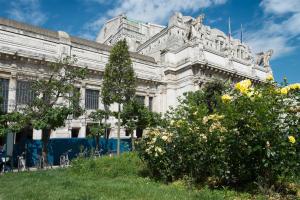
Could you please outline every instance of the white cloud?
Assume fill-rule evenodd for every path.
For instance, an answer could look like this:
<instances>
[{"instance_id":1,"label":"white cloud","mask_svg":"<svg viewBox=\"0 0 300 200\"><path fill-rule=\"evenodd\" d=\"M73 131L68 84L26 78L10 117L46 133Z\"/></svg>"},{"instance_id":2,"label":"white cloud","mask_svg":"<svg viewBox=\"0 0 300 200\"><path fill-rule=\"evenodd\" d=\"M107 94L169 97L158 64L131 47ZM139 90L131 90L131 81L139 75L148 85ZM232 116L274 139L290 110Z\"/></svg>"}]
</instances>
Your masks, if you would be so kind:
<instances>
[{"instance_id":1,"label":"white cloud","mask_svg":"<svg viewBox=\"0 0 300 200\"><path fill-rule=\"evenodd\" d=\"M118 7L114 8L108 12L109 17L114 16L124 13L130 18L137 19L145 22L160 23L165 23L169 16L175 11L189 11L194 12L199 10L203 8L209 7L214 5L223 4L227 1L225 0L192 0L188 1L176 0L151 0L153 1L145 0L122 0Z\"/></svg>"},{"instance_id":2,"label":"white cloud","mask_svg":"<svg viewBox=\"0 0 300 200\"><path fill-rule=\"evenodd\" d=\"M98 19L94 21L89 23L85 26L85 30L93 34L97 34L96 31L100 31L101 26L104 24L105 20L116 16L122 14L126 14L130 18L141 21L161 24L165 24L171 14L175 11L188 11L192 13L200 10L200 9L223 4L227 2L227 0L191 0L187 1L181 0L118 0L113 2L115 6ZM90 1L97 2L101 3L102 0L88 0Z\"/></svg>"},{"instance_id":3,"label":"white cloud","mask_svg":"<svg viewBox=\"0 0 300 200\"><path fill-rule=\"evenodd\" d=\"M269 49L273 49L274 51L273 59L275 59L282 56L287 54L293 51L295 48L294 46L287 44L289 43L289 39L281 36L276 36L278 35L271 36L263 31L258 31L260 32L252 32L248 34L247 44L248 43L249 43L251 48L254 52L252 53L256 53L269 50Z\"/></svg>"},{"instance_id":4,"label":"white cloud","mask_svg":"<svg viewBox=\"0 0 300 200\"><path fill-rule=\"evenodd\" d=\"M16 20L26 22L35 25L40 25L44 23L47 19L46 15L42 12L40 8L40 4L39 0L12 0L10 3L10 7L7 12L10 18L12 18Z\"/></svg>"},{"instance_id":5,"label":"white cloud","mask_svg":"<svg viewBox=\"0 0 300 200\"><path fill-rule=\"evenodd\" d=\"M264 10L266 13L277 14L284 14L292 12L299 12L300 10L300 4L299 0L263 0L260 4L261 8L262 6Z\"/></svg>"},{"instance_id":6,"label":"white cloud","mask_svg":"<svg viewBox=\"0 0 300 200\"><path fill-rule=\"evenodd\" d=\"M263 0L260 4L264 12L265 16L262 29L258 30L253 30L247 33L247 41L255 52L265 51L269 49L274 49L274 54L273 58L275 59L285 55L291 52L297 48L297 44L292 42L292 40L300 36L300 4L299 0Z\"/></svg>"}]
</instances>

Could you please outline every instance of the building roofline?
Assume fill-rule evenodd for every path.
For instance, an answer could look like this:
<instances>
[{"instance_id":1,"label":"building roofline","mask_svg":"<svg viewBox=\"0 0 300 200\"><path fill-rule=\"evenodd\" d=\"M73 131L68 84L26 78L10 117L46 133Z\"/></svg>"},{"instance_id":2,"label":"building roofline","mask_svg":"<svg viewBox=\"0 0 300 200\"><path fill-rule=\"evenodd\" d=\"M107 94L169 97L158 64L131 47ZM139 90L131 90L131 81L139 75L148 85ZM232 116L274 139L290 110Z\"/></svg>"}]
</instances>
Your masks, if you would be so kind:
<instances>
[{"instance_id":1,"label":"building roofline","mask_svg":"<svg viewBox=\"0 0 300 200\"><path fill-rule=\"evenodd\" d=\"M57 31L54 31L47 29L42 28L32 25L17 21L9 19L3 18L0 17L0 25L6 26L18 29L29 32L34 33L35 33L46 36L59 39L59 35Z\"/></svg>"},{"instance_id":2,"label":"building roofline","mask_svg":"<svg viewBox=\"0 0 300 200\"><path fill-rule=\"evenodd\" d=\"M54 31L47 29L41 28L36 26L13 20L0 17L0 26L5 26L21 30L28 32L37 34L52 38L59 39L59 35L58 31ZM98 49L105 51L109 51L113 48L111 46L94 41L81 38L73 36L70 36L71 44L77 44L93 48ZM156 60L152 57L133 52L129 52L132 57L133 58L138 59L156 64Z\"/></svg>"}]
</instances>

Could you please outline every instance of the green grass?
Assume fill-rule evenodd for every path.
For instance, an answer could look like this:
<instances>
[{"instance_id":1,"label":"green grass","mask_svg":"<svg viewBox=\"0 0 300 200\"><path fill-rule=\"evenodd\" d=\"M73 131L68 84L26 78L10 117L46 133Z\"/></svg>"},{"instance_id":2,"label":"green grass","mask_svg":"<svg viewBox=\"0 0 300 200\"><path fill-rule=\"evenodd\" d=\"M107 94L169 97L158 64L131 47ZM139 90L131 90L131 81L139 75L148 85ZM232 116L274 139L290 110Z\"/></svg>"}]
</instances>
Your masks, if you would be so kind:
<instances>
[{"instance_id":1,"label":"green grass","mask_svg":"<svg viewBox=\"0 0 300 200\"><path fill-rule=\"evenodd\" d=\"M224 199L253 199L252 195L245 193L239 193L225 189L221 190L212 190L205 188L198 190L192 189L188 189L179 182L167 185L159 182L156 182L149 178L140 175L144 168L140 160L133 154L124 154L120 157L111 158L107 157L96 160L91 159L87 160L80 160L74 161L73 167L66 169L62 169L33 172L13 173L0 176L0 200L28 200L26 199L35 200L60 200L58 199L67 200L79 200L103 199L107 200L114 199L123 199L150 200L154 199L161 200L178 199L182 200L187 199L215 200Z\"/></svg>"}]
</instances>

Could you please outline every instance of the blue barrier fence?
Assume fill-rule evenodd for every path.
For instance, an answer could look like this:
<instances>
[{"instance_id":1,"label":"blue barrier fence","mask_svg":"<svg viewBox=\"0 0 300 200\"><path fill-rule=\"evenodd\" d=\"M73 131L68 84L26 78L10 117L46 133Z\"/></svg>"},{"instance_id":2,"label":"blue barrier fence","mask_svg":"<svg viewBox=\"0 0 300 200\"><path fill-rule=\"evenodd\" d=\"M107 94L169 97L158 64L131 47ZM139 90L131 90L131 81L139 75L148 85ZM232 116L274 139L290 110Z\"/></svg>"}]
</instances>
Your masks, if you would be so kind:
<instances>
[{"instance_id":1,"label":"blue barrier fence","mask_svg":"<svg viewBox=\"0 0 300 200\"><path fill-rule=\"evenodd\" d=\"M66 138L62 139L50 139L47 146L48 150L48 162L54 165L59 165L59 160L61 155L69 150L72 150L69 154L69 159L73 159L79 154L82 149L86 149L89 152L96 148L96 143L94 139L90 138ZM17 157L23 153L21 152L25 152L26 156L26 165L29 167L37 165L38 159L40 154L41 156L42 146L42 140L26 140L21 143L14 145L14 154L13 159L15 167L17 164ZM111 152L116 152L117 148L117 139L112 139L106 140L102 137L99 142L100 149L104 150L104 153ZM121 139L120 148L120 152L130 151L131 147L131 143L130 139Z\"/></svg>"}]
</instances>

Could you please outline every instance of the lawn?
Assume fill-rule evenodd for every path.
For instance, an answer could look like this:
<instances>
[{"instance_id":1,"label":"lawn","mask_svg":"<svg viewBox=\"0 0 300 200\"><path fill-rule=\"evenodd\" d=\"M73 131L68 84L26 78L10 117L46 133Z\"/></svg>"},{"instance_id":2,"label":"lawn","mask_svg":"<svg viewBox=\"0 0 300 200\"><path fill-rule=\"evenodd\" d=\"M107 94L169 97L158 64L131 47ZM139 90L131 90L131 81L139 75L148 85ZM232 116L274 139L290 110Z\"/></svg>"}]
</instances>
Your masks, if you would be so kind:
<instances>
[{"instance_id":1,"label":"lawn","mask_svg":"<svg viewBox=\"0 0 300 200\"><path fill-rule=\"evenodd\" d=\"M91 159L87 160L79 160L74 162L72 168L33 172L11 173L0 176L0 199L7 200L24 200L28 199L45 200L55 199L72 200L78 199L82 200L101 199L133 199L144 200L157 199L161 200L178 199L199 199L203 200L226 199L265 199L257 196L255 197L245 193L238 193L227 189L219 190L211 190L205 187L201 189L189 189L185 187L179 182L168 184L157 182L145 176L142 176L144 167L138 158L133 154L124 154L119 158L112 158L106 157L95 160Z\"/></svg>"}]
</instances>

